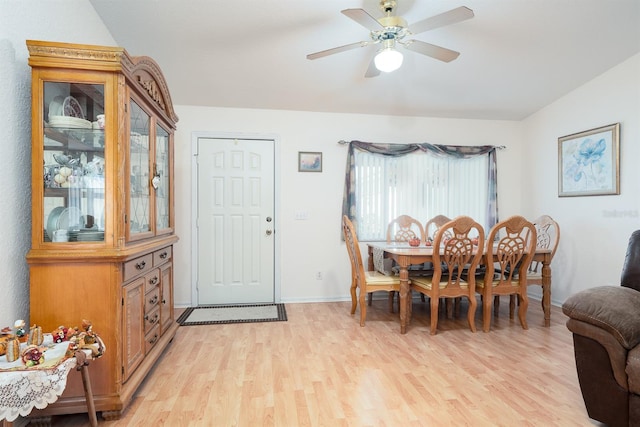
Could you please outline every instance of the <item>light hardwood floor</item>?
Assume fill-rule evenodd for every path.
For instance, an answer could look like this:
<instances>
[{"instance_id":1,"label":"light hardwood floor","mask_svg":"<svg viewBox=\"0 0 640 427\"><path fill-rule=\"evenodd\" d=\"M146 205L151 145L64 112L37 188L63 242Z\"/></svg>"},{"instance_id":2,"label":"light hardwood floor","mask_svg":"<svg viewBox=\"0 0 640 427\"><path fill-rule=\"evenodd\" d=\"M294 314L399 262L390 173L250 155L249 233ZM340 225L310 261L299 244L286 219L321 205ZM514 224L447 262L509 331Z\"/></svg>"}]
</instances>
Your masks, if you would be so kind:
<instances>
[{"instance_id":1,"label":"light hardwood floor","mask_svg":"<svg viewBox=\"0 0 640 427\"><path fill-rule=\"evenodd\" d=\"M429 305L415 300L412 321L405 336L400 334L398 315L387 313L387 300L376 300L369 308L365 327L359 327L358 312L352 318L349 302L286 304L288 321L281 322L181 327L168 351L139 389L131 405L119 421L99 421L104 426L503 426L601 426L588 418L579 389L574 360L572 338L565 325L566 318L558 307L552 307L551 327L544 327L540 301L530 300L528 315L529 330L523 331L517 319L508 319L508 298L503 298L499 318L493 318L491 333L471 333L466 323L466 302L458 319L448 319L441 311L437 336L429 335ZM54 417L53 426L88 426L87 414ZM479 310L475 319L482 322Z\"/></svg>"}]
</instances>

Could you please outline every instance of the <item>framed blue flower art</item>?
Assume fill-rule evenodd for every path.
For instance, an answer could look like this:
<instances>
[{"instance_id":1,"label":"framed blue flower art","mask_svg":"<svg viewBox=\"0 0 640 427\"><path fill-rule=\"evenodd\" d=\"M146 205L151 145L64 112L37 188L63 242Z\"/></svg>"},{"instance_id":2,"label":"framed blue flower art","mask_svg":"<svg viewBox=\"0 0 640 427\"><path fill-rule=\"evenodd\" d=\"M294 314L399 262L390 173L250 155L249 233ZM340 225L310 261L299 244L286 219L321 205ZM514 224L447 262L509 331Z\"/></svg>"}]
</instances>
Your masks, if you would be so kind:
<instances>
[{"instance_id":1,"label":"framed blue flower art","mask_svg":"<svg viewBox=\"0 0 640 427\"><path fill-rule=\"evenodd\" d=\"M558 152L559 170L558 181L559 189L559 197L605 195L620 195L619 152L619 141L620 123L605 126L565 136L558 138Z\"/></svg>"}]
</instances>

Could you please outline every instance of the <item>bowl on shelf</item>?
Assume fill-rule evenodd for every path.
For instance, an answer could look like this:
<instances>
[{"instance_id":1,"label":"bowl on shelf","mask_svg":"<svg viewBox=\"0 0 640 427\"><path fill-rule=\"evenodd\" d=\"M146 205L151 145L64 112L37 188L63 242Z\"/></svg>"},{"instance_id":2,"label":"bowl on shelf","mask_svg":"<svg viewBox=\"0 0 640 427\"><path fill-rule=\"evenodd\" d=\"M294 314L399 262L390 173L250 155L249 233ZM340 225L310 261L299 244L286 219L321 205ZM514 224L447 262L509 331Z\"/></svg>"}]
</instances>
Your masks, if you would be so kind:
<instances>
[{"instance_id":1,"label":"bowl on shelf","mask_svg":"<svg viewBox=\"0 0 640 427\"><path fill-rule=\"evenodd\" d=\"M90 121L77 117L67 116L49 115L49 127L59 128L80 129L92 129L92 124Z\"/></svg>"}]
</instances>

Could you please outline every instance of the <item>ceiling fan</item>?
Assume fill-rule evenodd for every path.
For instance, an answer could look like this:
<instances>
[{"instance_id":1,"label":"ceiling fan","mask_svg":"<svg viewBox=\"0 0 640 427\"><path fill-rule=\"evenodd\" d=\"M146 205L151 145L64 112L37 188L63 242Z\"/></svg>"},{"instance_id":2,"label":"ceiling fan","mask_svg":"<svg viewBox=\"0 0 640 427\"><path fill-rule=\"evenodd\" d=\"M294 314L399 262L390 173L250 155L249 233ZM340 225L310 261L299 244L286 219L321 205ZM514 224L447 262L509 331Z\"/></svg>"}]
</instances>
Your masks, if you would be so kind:
<instances>
[{"instance_id":1,"label":"ceiling fan","mask_svg":"<svg viewBox=\"0 0 640 427\"><path fill-rule=\"evenodd\" d=\"M364 46L380 44L380 48L372 60L366 72L364 77L374 77L380 74L380 71L389 72L396 70L401 66L403 57L401 52L396 49L399 45L407 49L436 59L445 62L449 62L460 56L458 52L418 40L411 39L405 40L406 37L472 18L474 14L472 10L463 6L459 7L412 24L410 29L405 20L394 13L398 2L394 0L380 0L380 8L386 16L376 19L363 9L345 9L340 12L370 30L370 40L357 42L321 51L307 55L307 59L312 60Z\"/></svg>"}]
</instances>

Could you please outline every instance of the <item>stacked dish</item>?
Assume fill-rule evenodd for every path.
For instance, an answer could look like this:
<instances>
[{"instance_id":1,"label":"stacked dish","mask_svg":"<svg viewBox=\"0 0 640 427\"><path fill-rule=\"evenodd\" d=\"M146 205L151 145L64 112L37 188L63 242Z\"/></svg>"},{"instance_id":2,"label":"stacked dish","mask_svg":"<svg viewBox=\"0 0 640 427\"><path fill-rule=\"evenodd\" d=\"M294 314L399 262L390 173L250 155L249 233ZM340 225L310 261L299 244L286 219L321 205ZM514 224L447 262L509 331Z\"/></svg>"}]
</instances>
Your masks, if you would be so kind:
<instances>
[{"instance_id":1,"label":"stacked dish","mask_svg":"<svg viewBox=\"0 0 640 427\"><path fill-rule=\"evenodd\" d=\"M67 208L60 206L52 210L48 217L46 231L50 239L53 240L54 232L57 230L68 230L70 225L78 224L81 212L77 207L71 207Z\"/></svg>"},{"instance_id":2,"label":"stacked dish","mask_svg":"<svg viewBox=\"0 0 640 427\"><path fill-rule=\"evenodd\" d=\"M92 230L79 230L78 234L77 235L77 241L103 241L104 239L104 231Z\"/></svg>"},{"instance_id":3,"label":"stacked dish","mask_svg":"<svg viewBox=\"0 0 640 427\"><path fill-rule=\"evenodd\" d=\"M52 127L62 128L85 129L92 129L92 124L90 121L75 117L59 116L54 115L49 117L49 126Z\"/></svg>"},{"instance_id":4,"label":"stacked dish","mask_svg":"<svg viewBox=\"0 0 640 427\"><path fill-rule=\"evenodd\" d=\"M82 129L91 129L93 124L89 121L85 120L84 113L80 104L74 97L70 96L64 97L56 95L49 105L49 110L48 117L50 127L60 127Z\"/></svg>"},{"instance_id":5,"label":"stacked dish","mask_svg":"<svg viewBox=\"0 0 640 427\"><path fill-rule=\"evenodd\" d=\"M75 229L71 230L69 230L68 233L69 240L70 242L77 241L77 237L79 232L79 230Z\"/></svg>"},{"instance_id":6,"label":"stacked dish","mask_svg":"<svg viewBox=\"0 0 640 427\"><path fill-rule=\"evenodd\" d=\"M58 224L59 218L62 213L65 209L62 205L58 207L54 208L51 212L48 217L46 230L49 238L51 240L53 239L54 233L58 228Z\"/></svg>"}]
</instances>

